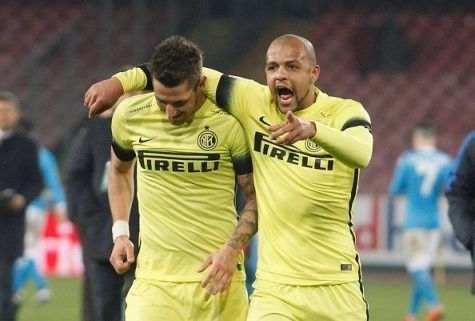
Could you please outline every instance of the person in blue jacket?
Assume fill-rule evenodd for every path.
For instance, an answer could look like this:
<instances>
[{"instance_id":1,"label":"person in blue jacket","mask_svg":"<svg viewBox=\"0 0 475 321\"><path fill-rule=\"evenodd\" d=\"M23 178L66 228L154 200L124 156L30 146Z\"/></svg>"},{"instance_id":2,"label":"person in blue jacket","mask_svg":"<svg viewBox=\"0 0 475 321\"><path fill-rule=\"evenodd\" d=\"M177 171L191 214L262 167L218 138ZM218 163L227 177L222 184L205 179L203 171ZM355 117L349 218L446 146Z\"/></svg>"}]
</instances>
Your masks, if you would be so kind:
<instances>
[{"instance_id":1,"label":"person in blue jacket","mask_svg":"<svg viewBox=\"0 0 475 321\"><path fill-rule=\"evenodd\" d=\"M405 152L399 157L390 188L390 195L394 197L403 194L406 198L406 205L405 218L403 224L403 246L407 258L406 267L413 281L411 300L408 312L405 321L415 321L423 300L428 306L429 310L427 320L434 321L438 320L442 317L443 311L436 292L430 272L431 267L439 246L441 222L440 218L439 199L452 164L451 157L436 148L436 133L433 127L426 124L419 124L413 131L412 138L413 148Z\"/></svg>"}]
</instances>

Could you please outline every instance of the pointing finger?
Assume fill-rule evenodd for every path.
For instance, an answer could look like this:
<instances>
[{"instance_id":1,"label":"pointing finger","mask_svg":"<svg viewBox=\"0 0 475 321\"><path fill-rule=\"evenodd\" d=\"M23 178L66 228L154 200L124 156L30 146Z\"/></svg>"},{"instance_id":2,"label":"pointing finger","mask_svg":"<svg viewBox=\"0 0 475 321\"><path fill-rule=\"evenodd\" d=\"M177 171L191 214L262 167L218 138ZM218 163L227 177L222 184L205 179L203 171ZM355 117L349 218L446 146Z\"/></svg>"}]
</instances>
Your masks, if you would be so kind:
<instances>
[{"instance_id":1,"label":"pointing finger","mask_svg":"<svg viewBox=\"0 0 475 321\"><path fill-rule=\"evenodd\" d=\"M283 126L279 129L273 132L269 137L272 141L273 140L281 136L286 133L290 132L292 129L292 125L288 123L287 124Z\"/></svg>"},{"instance_id":2,"label":"pointing finger","mask_svg":"<svg viewBox=\"0 0 475 321\"><path fill-rule=\"evenodd\" d=\"M279 129L286 124L286 122L282 122L280 123L268 126L267 129L269 131L275 131Z\"/></svg>"},{"instance_id":3,"label":"pointing finger","mask_svg":"<svg viewBox=\"0 0 475 321\"><path fill-rule=\"evenodd\" d=\"M293 122L294 120L294 116L292 111L288 111L286 114L286 118L288 121L289 122Z\"/></svg>"}]
</instances>

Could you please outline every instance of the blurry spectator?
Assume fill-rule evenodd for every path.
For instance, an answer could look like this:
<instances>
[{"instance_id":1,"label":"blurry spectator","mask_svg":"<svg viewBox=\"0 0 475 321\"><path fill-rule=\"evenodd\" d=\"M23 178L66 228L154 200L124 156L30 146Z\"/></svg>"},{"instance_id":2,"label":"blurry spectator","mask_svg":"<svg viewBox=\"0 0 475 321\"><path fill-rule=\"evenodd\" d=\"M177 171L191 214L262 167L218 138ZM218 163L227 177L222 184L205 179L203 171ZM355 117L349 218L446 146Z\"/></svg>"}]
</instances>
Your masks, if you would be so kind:
<instances>
[{"instance_id":1,"label":"blurry spectator","mask_svg":"<svg viewBox=\"0 0 475 321\"><path fill-rule=\"evenodd\" d=\"M109 257L112 251L112 219L109 207L107 191L107 180L110 161L110 147L112 142L111 129L111 118L113 113L112 110L103 113L100 118L90 121L76 136L69 152L66 173L66 186L70 218L77 225L82 245L85 269L85 283L83 299L83 321L120 321L122 317L122 288L124 284L124 277L116 273L109 262ZM136 207L132 207L131 220L139 221ZM132 236L137 237L138 232L134 233L132 227Z\"/></svg>"},{"instance_id":2,"label":"blurry spectator","mask_svg":"<svg viewBox=\"0 0 475 321\"><path fill-rule=\"evenodd\" d=\"M471 293L475 296L475 131L469 134L466 138L458 153L453 170L448 181L447 192L447 196L449 204L449 217L455 233L456 237L468 251L470 251L473 267L473 276L471 289Z\"/></svg>"},{"instance_id":3,"label":"blurry spectator","mask_svg":"<svg viewBox=\"0 0 475 321\"><path fill-rule=\"evenodd\" d=\"M64 190L59 175L57 163L55 156L47 149L41 146L38 153L39 165L46 189L45 188L40 196L33 200L27 208L26 213L25 250L23 257L16 260L14 270L14 279L13 284L14 300L19 303L23 298L24 289L28 280L32 279L35 284L37 291L35 295L36 302L43 302L49 300L51 295L50 291L47 286L46 280L37 266L38 256L38 247L39 241L47 213L51 210L55 213L60 221L64 221L67 217ZM24 119L21 123L21 127L28 132L32 130L32 123Z\"/></svg>"},{"instance_id":4,"label":"blurry spectator","mask_svg":"<svg viewBox=\"0 0 475 321\"><path fill-rule=\"evenodd\" d=\"M15 309L12 299L13 264L15 260L23 254L25 227L25 208L33 199L39 195L43 186L43 181L38 164L38 157L37 148L33 140L16 129L20 117L19 102L14 94L7 92L0 92L0 225L0 321L15 321Z\"/></svg>"},{"instance_id":5,"label":"blurry spectator","mask_svg":"<svg viewBox=\"0 0 475 321\"><path fill-rule=\"evenodd\" d=\"M433 128L425 124L420 124L414 129L412 137L413 149L405 152L399 158L390 189L391 196L406 195L406 214L403 226L403 243L407 259L406 267L413 280L413 286L410 306L405 321L415 321L420 309L423 300L428 304L429 309L427 321L436 321L442 317L443 311L435 290L430 272L433 261L437 253L440 237L440 217L438 203L444 184L450 170L451 160L448 155L436 149L436 134Z\"/></svg>"}]
</instances>

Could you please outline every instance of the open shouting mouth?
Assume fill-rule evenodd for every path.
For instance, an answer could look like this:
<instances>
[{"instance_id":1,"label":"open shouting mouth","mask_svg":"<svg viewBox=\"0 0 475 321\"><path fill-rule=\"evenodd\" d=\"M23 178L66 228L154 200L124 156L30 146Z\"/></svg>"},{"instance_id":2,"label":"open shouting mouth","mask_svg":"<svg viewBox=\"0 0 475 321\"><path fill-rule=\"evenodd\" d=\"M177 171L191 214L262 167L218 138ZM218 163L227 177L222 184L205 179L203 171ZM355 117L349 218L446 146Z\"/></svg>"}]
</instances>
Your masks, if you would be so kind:
<instances>
[{"instance_id":1,"label":"open shouting mouth","mask_svg":"<svg viewBox=\"0 0 475 321\"><path fill-rule=\"evenodd\" d=\"M282 86L278 86L276 87L279 103L282 106L288 106L292 103L294 95L294 92L290 89L286 87Z\"/></svg>"}]
</instances>

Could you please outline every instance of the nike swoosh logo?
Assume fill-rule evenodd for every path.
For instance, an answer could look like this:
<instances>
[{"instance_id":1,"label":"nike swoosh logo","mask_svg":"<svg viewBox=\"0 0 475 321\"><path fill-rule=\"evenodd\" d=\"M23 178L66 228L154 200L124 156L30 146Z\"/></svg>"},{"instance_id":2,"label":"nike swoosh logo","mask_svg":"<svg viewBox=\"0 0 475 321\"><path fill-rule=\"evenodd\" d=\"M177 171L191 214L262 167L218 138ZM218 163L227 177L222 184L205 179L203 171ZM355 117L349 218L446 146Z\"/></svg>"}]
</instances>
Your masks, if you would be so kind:
<instances>
[{"instance_id":1,"label":"nike swoosh logo","mask_svg":"<svg viewBox=\"0 0 475 321\"><path fill-rule=\"evenodd\" d=\"M153 138L147 139L143 139L141 136L139 139L139 143L145 143L150 141L154 139Z\"/></svg>"},{"instance_id":2,"label":"nike swoosh logo","mask_svg":"<svg viewBox=\"0 0 475 321\"><path fill-rule=\"evenodd\" d=\"M260 122L268 126L272 126L264 120L264 117L266 116L261 116L259 119Z\"/></svg>"}]
</instances>

